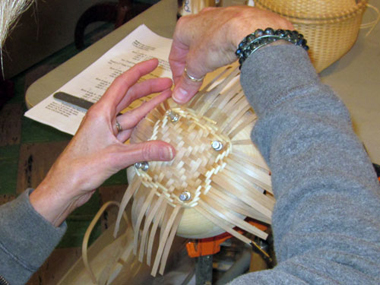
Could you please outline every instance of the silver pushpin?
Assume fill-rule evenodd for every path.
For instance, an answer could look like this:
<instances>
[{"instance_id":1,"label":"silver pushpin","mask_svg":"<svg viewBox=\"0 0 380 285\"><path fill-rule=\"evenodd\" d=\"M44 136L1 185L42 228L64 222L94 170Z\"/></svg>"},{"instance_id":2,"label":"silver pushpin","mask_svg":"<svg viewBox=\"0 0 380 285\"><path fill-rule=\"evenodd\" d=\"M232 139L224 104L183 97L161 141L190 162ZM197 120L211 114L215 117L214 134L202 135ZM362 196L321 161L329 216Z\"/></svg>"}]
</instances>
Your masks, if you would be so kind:
<instances>
[{"instance_id":1,"label":"silver pushpin","mask_svg":"<svg viewBox=\"0 0 380 285\"><path fill-rule=\"evenodd\" d=\"M149 169L149 165L148 162L142 162L141 168L143 171L147 171Z\"/></svg>"},{"instance_id":2,"label":"silver pushpin","mask_svg":"<svg viewBox=\"0 0 380 285\"><path fill-rule=\"evenodd\" d=\"M213 141L211 145L212 145L212 148L217 151L219 151L223 149L223 144L219 141Z\"/></svg>"},{"instance_id":3,"label":"silver pushpin","mask_svg":"<svg viewBox=\"0 0 380 285\"><path fill-rule=\"evenodd\" d=\"M136 169L140 169L142 165L142 163L140 162L136 162L138 163L134 163L136 164L134 165Z\"/></svg>"},{"instance_id":4,"label":"silver pushpin","mask_svg":"<svg viewBox=\"0 0 380 285\"><path fill-rule=\"evenodd\" d=\"M179 121L179 114L176 113L170 110L167 114L171 121L171 122L175 123Z\"/></svg>"},{"instance_id":5,"label":"silver pushpin","mask_svg":"<svg viewBox=\"0 0 380 285\"><path fill-rule=\"evenodd\" d=\"M179 199L182 201L188 201L191 197L191 196L190 192L186 191L184 192L179 195Z\"/></svg>"},{"instance_id":6,"label":"silver pushpin","mask_svg":"<svg viewBox=\"0 0 380 285\"><path fill-rule=\"evenodd\" d=\"M149 163L147 162L139 162L135 163L135 168L138 169L142 169L143 171L147 171L149 168Z\"/></svg>"}]
</instances>

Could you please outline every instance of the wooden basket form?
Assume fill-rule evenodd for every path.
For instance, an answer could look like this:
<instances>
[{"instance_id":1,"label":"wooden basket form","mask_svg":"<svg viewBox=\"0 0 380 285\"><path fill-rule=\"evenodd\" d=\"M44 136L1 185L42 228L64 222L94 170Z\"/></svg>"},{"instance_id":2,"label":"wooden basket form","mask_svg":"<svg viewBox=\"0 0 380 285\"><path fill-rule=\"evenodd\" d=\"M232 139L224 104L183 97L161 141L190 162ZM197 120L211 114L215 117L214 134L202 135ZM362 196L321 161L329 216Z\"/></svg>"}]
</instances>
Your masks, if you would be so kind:
<instances>
[{"instance_id":1,"label":"wooden basket form","mask_svg":"<svg viewBox=\"0 0 380 285\"><path fill-rule=\"evenodd\" d=\"M141 262L146 258L147 265L152 265L152 275L163 274L169 251L175 235L190 238L203 238L215 236L224 232L228 232L245 243L252 244L251 240L233 229L237 227L266 240L267 234L245 221L246 216L267 224L271 223L272 210L275 202L272 192L270 175L267 165L250 139L250 133L257 117L246 100L239 82L238 69L230 69L219 76L225 78L221 83L215 84L216 79L207 86L188 104L180 107L166 102L151 112L137 127L131 137L131 144L149 140L162 140L170 143L176 148L177 154L172 162L149 162L148 169L137 165L128 169L128 179L130 184L122 200L117 223L121 220L124 209L132 197L134 198L132 209L132 219L134 227L134 252ZM153 253L155 235L159 235L158 249Z\"/></svg>"},{"instance_id":2,"label":"wooden basket form","mask_svg":"<svg viewBox=\"0 0 380 285\"><path fill-rule=\"evenodd\" d=\"M336 61L349 51L355 42L357 38L361 23L363 14L367 6L368 0L266 0L255 0L255 6L259 8L269 10L282 16L292 22L296 30L303 34L307 40L310 48L309 55L317 72L320 72Z\"/></svg>"}]
</instances>

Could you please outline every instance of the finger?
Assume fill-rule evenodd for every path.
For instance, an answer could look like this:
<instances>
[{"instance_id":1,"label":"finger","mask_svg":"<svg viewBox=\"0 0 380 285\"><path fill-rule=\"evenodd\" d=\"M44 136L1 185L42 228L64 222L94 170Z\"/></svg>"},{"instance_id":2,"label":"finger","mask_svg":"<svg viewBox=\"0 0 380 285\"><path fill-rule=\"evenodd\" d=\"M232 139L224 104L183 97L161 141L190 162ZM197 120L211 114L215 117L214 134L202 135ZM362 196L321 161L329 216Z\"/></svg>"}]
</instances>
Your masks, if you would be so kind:
<instances>
[{"instance_id":1,"label":"finger","mask_svg":"<svg viewBox=\"0 0 380 285\"><path fill-rule=\"evenodd\" d=\"M118 155L118 160L121 164L120 167L121 169L132 165L137 162L148 161L169 161L173 159L175 154L175 150L174 147L167 143L162 141L148 141L143 143L123 145L124 149L123 153Z\"/></svg>"},{"instance_id":2,"label":"finger","mask_svg":"<svg viewBox=\"0 0 380 285\"><path fill-rule=\"evenodd\" d=\"M130 130L126 130L121 132L116 135L117 139L122 143L125 143L130 137L133 131L133 129L128 129Z\"/></svg>"},{"instance_id":3,"label":"finger","mask_svg":"<svg viewBox=\"0 0 380 285\"><path fill-rule=\"evenodd\" d=\"M158 65L158 59L150 59L152 60L145 61L137 64L121 75L116 78L107 90L106 92L98 102L99 104L103 104L109 107L116 107L124 97L130 87L134 85L141 77L153 71Z\"/></svg>"},{"instance_id":4,"label":"finger","mask_svg":"<svg viewBox=\"0 0 380 285\"><path fill-rule=\"evenodd\" d=\"M124 114L117 117L117 120L121 126L122 130L127 130L132 128L136 126L149 112L162 102L170 97L172 93L170 89L168 89L157 96L146 102L140 106Z\"/></svg>"},{"instance_id":5,"label":"finger","mask_svg":"<svg viewBox=\"0 0 380 285\"><path fill-rule=\"evenodd\" d=\"M187 45L183 44L179 41L173 40L173 44L169 55L169 62L172 73L174 83L177 84L179 81L186 65L186 58L189 51L189 47Z\"/></svg>"},{"instance_id":6,"label":"finger","mask_svg":"<svg viewBox=\"0 0 380 285\"><path fill-rule=\"evenodd\" d=\"M169 63L172 71L174 83L177 84L180 79L185 68L188 54L191 48L191 45L194 41L194 33L193 29L197 30L196 26L198 22L193 23L194 15L188 15L180 18L176 26L173 36L173 41L170 52L169 57Z\"/></svg>"},{"instance_id":7,"label":"finger","mask_svg":"<svg viewBox=\"0 0 380 285\"><path fill-rule=\"evenodd\" d=\"M205 73L201 74L203 73L198 72L198 75L194 74L188 67L186 72L185 69L180 79L176 85L174 89L172 94L173 100L179 104L183 104L188 102L198 91L201 86L202 86L203 80L199 80L205 76Z\"/></svg>"},{"instance_id":8,"label":"finger","mask_svg":"<svg viewBox=\"0 0 380 285\"><path fill-rule=\"evenodd\" d=\"M135 100L148 95L155 93L161 92L168 89L172 86L172 80L169 78L155 78L147 80L137 83L130 88L127 93L117 107L117 113L123 110L131 104Z\"/></svg>"}]
</instances>

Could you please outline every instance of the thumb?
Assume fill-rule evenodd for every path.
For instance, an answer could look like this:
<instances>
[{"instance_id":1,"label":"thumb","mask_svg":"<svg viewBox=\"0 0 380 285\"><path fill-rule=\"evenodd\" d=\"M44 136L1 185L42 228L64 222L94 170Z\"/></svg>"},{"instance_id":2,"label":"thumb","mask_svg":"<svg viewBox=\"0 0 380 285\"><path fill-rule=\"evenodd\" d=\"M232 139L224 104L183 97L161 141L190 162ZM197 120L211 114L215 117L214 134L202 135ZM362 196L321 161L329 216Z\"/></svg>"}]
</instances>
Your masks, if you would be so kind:
<instances>
[{"instance_id":1,"label":"thumb","mask_svg":"<svg viewBox=\"0 0 380 285\"><path fill-rule=\"evenodd\" d=\"M183 104L188 102L198 91L202 85L205 74L196 74L191 71L190 70L185 68L183 73L180 79L177 83L173 91L172 97L175 102L179 104Z\"/></svg>"},{"instance_id":2,"label":"thumb","mask_svg":"<svg viewBox=\"0 0 380 285\"><path fill-rule=\"evenodd\" d=\"M149 141L141 143L125 145L128 149L124 154L123 163L126 167L135 164L136 162L151 161L169 161L173 159L176 152L175 151L174 147L167 143L162 141Z\"/></svg>"}]
</instances>

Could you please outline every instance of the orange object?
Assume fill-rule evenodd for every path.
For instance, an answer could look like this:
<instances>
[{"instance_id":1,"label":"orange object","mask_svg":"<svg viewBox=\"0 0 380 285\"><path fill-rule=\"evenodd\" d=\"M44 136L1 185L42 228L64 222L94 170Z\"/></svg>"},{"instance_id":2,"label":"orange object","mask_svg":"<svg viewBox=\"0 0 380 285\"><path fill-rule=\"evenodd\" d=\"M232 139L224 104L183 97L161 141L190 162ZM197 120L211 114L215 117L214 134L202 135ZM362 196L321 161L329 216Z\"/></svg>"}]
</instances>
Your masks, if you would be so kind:
<instances>
[{"instance_id":1,"label":"orange object","mask_svg":"<svg viewBox=\"0 0 380 285\"><path fill-rule=\"evenodd\" d=\"M227 232L214 237L207 238L190 241L186 244L186 247L189 257L193 258L203 256L212 255L218 253L220 250L220 245L226 240L233 236ZM265 225L252 220L247 221L252 225L258 228L264 232L268 227ZM240 233L244 233L241 229L236 230Z\"/></svg>"}]
</instances>

